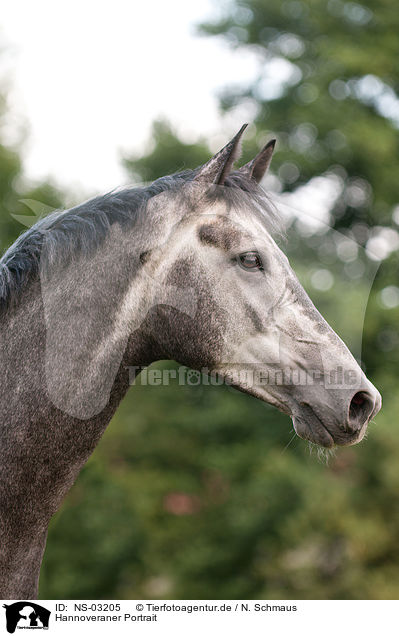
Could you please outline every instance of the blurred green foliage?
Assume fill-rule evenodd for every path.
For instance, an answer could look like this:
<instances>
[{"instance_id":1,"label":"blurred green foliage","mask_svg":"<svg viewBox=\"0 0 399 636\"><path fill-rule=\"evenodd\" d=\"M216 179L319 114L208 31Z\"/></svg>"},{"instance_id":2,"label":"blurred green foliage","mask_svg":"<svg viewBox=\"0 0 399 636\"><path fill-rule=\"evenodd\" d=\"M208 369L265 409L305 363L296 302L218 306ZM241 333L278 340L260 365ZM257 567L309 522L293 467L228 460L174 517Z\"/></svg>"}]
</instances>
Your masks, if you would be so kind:
<instances>
[{"instance_id":1,"label":"blurred green foliage","mask_svg":"<svg viewBox=\"0 0 399 636\"><path fill-rule=\"evenodd\" d=\"M339 450L328 466L318 461L303 441L293 437L289 420L258 401L223 387L173 386L133 388L52 524L41 582L41 598L153 598L396 598L399 582L397 537L399 517L397 455L399 451L399 435L392 423L399 405L398 396L391 400L377 426L372 425L368 440L359 446Z\"/></svg>"},{"instance_id":2,"label":"blurred green foliage","mask_svg":"<svg viewBox=\"0 0 399 636\"><path fill-rule=\"evenodd\" d=\"M390 224L392 208L399 200L398 166L399 144L397 129L399 122L399 71L397 63L399 16L394 0L358 2L346 2L342 0L238 0L219 6L219 17L200 27L202 33L222 37L232 48L252 50L259 58L259 73L256 81L238 90L236 86L226 88L222 94L221 104L224 109L233 109L246 103L256 115L255 120L258 131L271 133L278 138L277 152L273 163L285 190L292 190L315 175L330 171L346 178L345 186L334 207L335 227L348 227L359 217L377 224ZM349 191L355 182L363 191L365 197L353 197Z\"/></svg>"},{"instance_id":3,"label":"blurred green foliage","mask_svg":"<svg viewBox=\"0 0 399 636\"><path fill-rule=\"evenodd\" d=\"M203 140L193 144L182 142L178 137L168 121L164 120L158 120L153 123L151 142L152 149L145 155L140 157L135 156L131 157L124 157L123 163L127 170L142 181L147 182L151 182L161 176L178 172L187 169L191 169L204 163L209 159L209 149Z\"/></svg>"},{"instance_id":4,"label":"blurred green foliage","mask_svg":"<svg viewBox=\"0 0 399 636\"><path fill-rule=\"evenodd\" d=\"M3 132L7 127L8 108L6 97L3 93L0 97L0 251L2 252L9 247L21 231L30 225L29 216L32 220L32 225L37 219L40 207L34 206L36 214L32 212L31 202L38 202L53 209L61 206L63 198L55 185L48 182L44 182L32 184L24 176L21 158L21 147L9 147L3 143ZM15 218L15 216L24 217L23 224Z\"/></svg>"},{"instance_id":5,"label":"blurred green foliage","mask_svg":"<svg viewBox=\"0 0 399 636\"><path fill-rule=\"evenodd\" d=\"M279 143L272 168L274 188L287 193L321 175L337 175L341 188L331 211L331 226L340 231L303 232L293 218L285 248L300 278L315 303L339 334L356 347L363 327L363 365L382 393L384 405L364 442L354 447L337 449L327 462L293 434L290 420L267 405L227 387L178 385L176 379L168 386L137 385L130 390L96 450L52 522L40 584L40 598L145 598L396 599L399 593L399 446L397 373L399 364L398 252L394 245L397 226L391 216L399 202L397 118L391 108L398 92L397 39L399 15L394 1L374 2L250 0L226 3L216 22L203 26L201 31L224 37L233 47L249 47L263 59L258 80L253 86L225 89L221 104L225 110L244 104L256 107L255 135L244 144L244 160L249 159L266 138L277 135ZM210 155L205 143L189 144L180 139L166 121L155 122L149 152L141 158L132 155L123 160L131 175L147 180L203 163ZM21 229L8 213L23 214L18 200L36 196L20 187L22 171L18 149L0 148L0 230L4 248ZM369 259L367 247L382 227L389 228L391 245L381 263ZM277 59L285 61L291 74L282 84L267 80ZM60 198L51 186L41 185L37 199L54 206ZM339 246L343 237L358 243L358 254L349 258ZM157 368L170 369L174 363L160 362ZM329 272L330 285L320 285Z\"/></svg>"}]
</instances>

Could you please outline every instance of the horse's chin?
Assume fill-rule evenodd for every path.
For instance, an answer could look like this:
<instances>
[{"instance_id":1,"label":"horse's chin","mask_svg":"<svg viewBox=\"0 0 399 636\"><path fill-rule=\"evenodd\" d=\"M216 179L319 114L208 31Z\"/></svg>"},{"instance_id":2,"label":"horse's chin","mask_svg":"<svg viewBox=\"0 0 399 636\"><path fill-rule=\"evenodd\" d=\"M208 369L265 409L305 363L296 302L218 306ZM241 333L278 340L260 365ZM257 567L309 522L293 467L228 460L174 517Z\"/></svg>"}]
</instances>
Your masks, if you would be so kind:
<instances>
[{"instance_id":1,"label":"horse's chin","mask_svg":"<svg viewBox=\"0 0 399 636\"><path fill-rule=\"evenodd\" d=\"M335 444L333 437L325 427L319 421L316 425L313 421L311 424L303 419L297 417L293 417L293 426L297 435L302 438L325 448L332 448Z\"/></svg>"},{"instance_id":2,"label":"horse's chin","mask_svg":"<svg viewBox=\"0 0 399 636\"><path fill-rule=\"evenodd\" d=\"M320 420L309 422L304 419L295 416L292 418L294 429L297 435L302 438L325 448L331 448L335 446L345 446L354 445L360 442L364 437L367 427L366 425L360 430L353 434L341 433L332 435L328 429L323 424Z\"/></svg>"}]
</instances>

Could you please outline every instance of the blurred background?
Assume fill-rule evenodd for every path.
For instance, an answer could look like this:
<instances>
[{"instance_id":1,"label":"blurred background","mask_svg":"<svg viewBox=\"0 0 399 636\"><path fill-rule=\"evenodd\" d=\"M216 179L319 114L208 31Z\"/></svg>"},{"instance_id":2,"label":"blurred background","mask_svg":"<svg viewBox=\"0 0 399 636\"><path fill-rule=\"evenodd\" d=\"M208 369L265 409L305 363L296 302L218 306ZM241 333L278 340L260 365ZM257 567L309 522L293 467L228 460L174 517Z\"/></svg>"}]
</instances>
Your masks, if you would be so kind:
<instances>
[{"instance_id":1,"label":"blurred background","mask_svg":"<svg viewBox=\"0 0 399 636\"><path fill-rule=\"evenodd\" d=\"M383 397L383 409L360 446L338 449L327 464L293 433L290 419L264 404L227 387L197 386L139 386L132 387L99 445L51 524L40 584L40 598L321 599L395 599L399 597L399 393L396 385L399 360L399 142L399 15L395 0L348 2L341 0L229 0L195 6L176 0L163 4L150 0L144 6L117 0L105 8L94 2L4 2L0 27L0 240L3 251L39 215L54 207L65 207L123 183L138 183L205 162L246 121L252 122L244 139L242 161L249 160L270 137L278 138L271 172L263 184L283 211L288 227L285 249L304 286L323 315L352 348Z\"/></svg>"}]
</instances>

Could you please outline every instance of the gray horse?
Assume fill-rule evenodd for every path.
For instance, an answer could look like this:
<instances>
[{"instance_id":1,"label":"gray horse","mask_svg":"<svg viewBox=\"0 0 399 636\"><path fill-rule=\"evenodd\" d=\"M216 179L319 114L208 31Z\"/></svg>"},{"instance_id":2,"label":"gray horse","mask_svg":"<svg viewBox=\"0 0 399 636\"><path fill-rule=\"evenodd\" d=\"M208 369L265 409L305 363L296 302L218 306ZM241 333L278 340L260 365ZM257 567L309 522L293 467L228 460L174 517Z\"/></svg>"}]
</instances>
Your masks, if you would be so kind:
<instances>
[{"instance_id":1,"label":"gray horse","mask_svg":"<svg viewBox=\"0 0 399 636\"><path fill-rule=\"evenodd\" d=\"M304 291L272 236L279 232L279 217L259 184L270 164L274 142L270 142L252 161L237 171L233 170L244 126L231 142L202 167L157 180L148 187L124 189L96 198L70 210L52 213L22 235L0 260L1 364L0 411L0 594L1 598L35 598L49 521L97 444L129 386L129 376L157 360L169 359L216 376L291 415L296 434L324 447L352 444L362 440L368 423L381 407L381 396L364 375L348 349L320 315Z\"/></svg>"}]
</instances>

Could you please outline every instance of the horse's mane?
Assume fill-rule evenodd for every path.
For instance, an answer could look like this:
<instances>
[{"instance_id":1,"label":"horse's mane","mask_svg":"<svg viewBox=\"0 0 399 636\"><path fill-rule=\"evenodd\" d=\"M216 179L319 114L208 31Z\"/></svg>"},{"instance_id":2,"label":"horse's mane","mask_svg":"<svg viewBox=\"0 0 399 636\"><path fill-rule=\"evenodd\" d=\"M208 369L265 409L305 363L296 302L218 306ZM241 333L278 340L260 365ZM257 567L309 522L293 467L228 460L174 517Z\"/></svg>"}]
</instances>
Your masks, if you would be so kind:
<instances>
[{"instance_id":1,"label":"horse's mane","mask_svg":"<svg viewBox=\"0 0 399 636\"><path fill-rule=\"evenodd\" d=\"M134 187L111 191L104 195L98 196L68 210L57 210L44 217L20 236L8 249L0 260L0 310L2 314L19 295L27 280L38 273L39 264L47 266L55 259L67 259L77 253L88 253L101 244L113 224L117 223L123 226L130 226L145 222L145 210L150 199L157 195L167 192L175 192L194 179L197 170L187 170L176 174L159 178L148 186ZM222 198L237 209L248 209L248 201L255 203L254 209L261 218L268 231L273 234L282 233L281 221L274 207L262 189L253 181L238 172L233 172L227 178L223 186L211 187L206 194L209 205ZM46 242L45 258L47 262L43 263L42 247L45 236Z\"/></svg>"}]
</instances>

